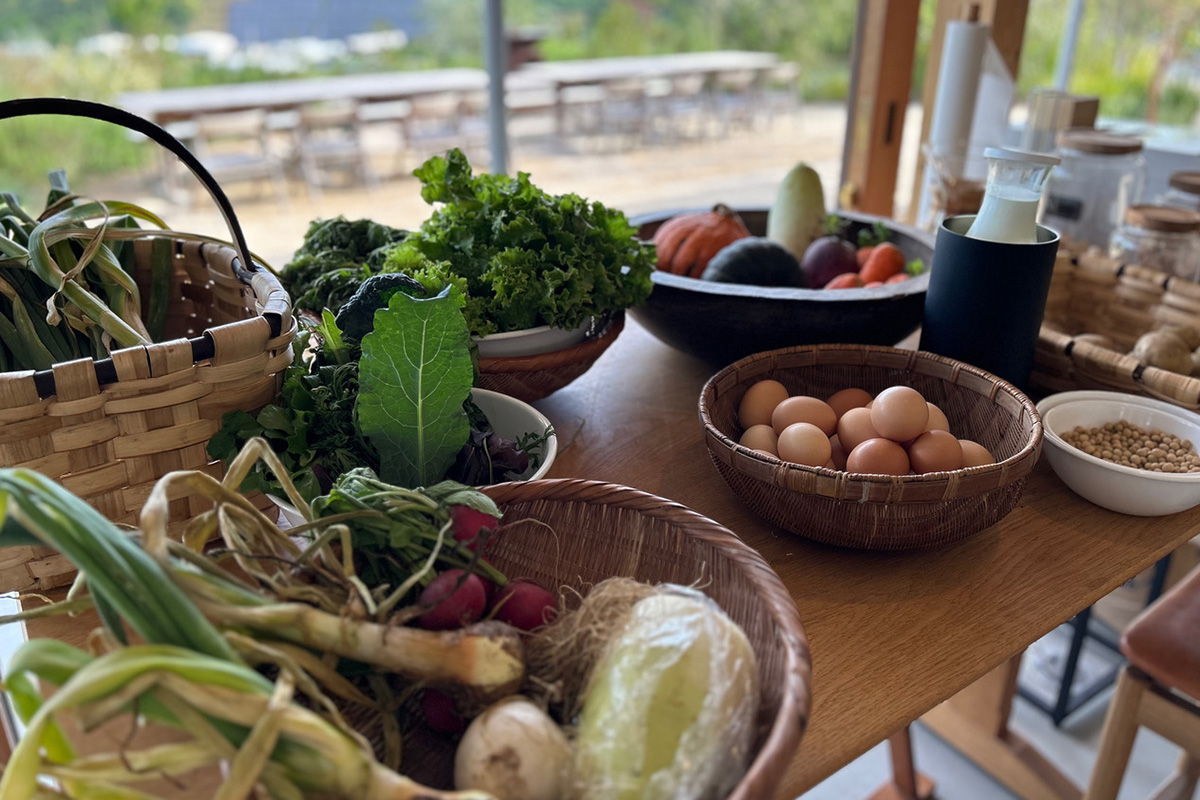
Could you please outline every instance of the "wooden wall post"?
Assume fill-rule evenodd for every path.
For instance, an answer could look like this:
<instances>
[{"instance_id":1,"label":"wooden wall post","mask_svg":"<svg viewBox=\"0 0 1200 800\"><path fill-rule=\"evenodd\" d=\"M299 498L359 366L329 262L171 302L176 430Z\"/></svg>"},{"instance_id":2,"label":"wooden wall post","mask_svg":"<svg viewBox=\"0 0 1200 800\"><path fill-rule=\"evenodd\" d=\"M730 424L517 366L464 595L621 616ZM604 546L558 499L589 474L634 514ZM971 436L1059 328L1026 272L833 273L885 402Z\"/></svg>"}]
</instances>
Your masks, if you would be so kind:
<instances>
[{"instance_id":1,"label":"wooden wall post","mask_svg":"<svg viewBox=\"0 0 1200 800\"><path fill-rule=\"evenodd\" d=\"M904 119L909 100L920 0L861 0L854 58L854 69L839 201L840 207L885 216L892 216Z\"/></svg>"}]
</instances>

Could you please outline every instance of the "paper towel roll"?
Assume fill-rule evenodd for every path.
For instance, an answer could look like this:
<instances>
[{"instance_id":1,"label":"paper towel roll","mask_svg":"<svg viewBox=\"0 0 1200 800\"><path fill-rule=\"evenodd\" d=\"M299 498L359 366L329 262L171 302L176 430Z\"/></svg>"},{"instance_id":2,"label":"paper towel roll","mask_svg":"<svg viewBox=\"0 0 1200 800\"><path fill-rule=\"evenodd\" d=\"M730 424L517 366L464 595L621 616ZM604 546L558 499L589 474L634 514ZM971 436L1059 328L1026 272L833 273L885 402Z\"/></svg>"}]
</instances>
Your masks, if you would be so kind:
<instances>
[{"instance_id":1,"label":"paper towel roll","mask_svg":"<svg viewBox=\"0 0 1200 800\"><path fill-rule=\"evenodd\" d=\"M932 151L944 156L962 156L966 154L970 139L982 67L990 36L990 27L984 24L961 21L949 21L946 30L928 142Z\"/></svg>"}]
</instances>

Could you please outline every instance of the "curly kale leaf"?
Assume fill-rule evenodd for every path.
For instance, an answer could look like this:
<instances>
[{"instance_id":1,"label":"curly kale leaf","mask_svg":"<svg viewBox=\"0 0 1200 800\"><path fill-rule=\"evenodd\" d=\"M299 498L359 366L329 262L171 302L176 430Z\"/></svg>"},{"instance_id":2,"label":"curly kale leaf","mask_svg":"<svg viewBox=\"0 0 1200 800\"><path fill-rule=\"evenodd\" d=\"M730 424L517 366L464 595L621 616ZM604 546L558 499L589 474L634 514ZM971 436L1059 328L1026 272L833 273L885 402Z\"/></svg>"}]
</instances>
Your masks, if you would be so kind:
<instances>
[{"instance_id":1,"label":"curly kale leaf","mask_svg":"<svg viewBox=\"0 0 1200 800\"><path fill-rule=\"evenodd\" d=\"M643 302L652 288L653 248L636 240L634 229L622 213L574 195L551 196L531 183L527 172L516 176L473 174L466 157L456 148L443 157L433 157L414 172L423 182L422 196L430 203L443 203L416 232L388 254L384 269L406 271L432 290L452 283L467 292L467 324L473 336L545 325L574 329L590 317L623 309ZM435 263L413 268L421 256Z\"/></svg>"},{"instance_id":2,"label":"curly kale leaf","mask_svg":"<svg viewBox=\"0 0 1200 800\"><path fill-rule=\"evenodd\" d=\"M336 312L354 293L363 280L382 271L387 252L408 235L407 231L396 229L367 219L350 221L341 216L328 220L316 220L311 223L301 246L280 273L281 284L291 294L296 310L308 310L318 313L325 307Z\"/></svg>"}]
</instances>

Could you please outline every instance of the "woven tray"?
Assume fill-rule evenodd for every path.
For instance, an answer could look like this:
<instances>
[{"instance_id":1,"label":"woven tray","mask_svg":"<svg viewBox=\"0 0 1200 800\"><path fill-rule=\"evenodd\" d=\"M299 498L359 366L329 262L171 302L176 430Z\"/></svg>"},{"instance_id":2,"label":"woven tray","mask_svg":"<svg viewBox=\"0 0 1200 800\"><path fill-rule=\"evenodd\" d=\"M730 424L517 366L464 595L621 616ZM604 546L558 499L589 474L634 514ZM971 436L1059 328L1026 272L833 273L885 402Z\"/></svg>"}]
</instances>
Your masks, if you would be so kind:
<instances>
[{"instance_id":1,"label":"woven tray","mask_svg":"<svg viewBox=\"0 0 1200 800\"><path fill-rule=\"evenodd\" d=\"M165 341L121 350L103 361L80 360L58 364L43 372L0 373L0 467L29 467L56 479L115 522L133 525L155 481L171 470L200 469L219 477L224 466L207 458L206 445L225 412L236 409L255 410L276 398L282 370L291 363L296 328L287 294L269 271L253 263L227 198L208 173L185 148L158 127L116 108L80 101L41 98L0 103L0 119L35 114L87 117L121 124L146 135L178 154L206 185L224 214L237 244L231 247L172 239L169 232L151 231L135 242L135 278L143 289L149 285L150 255L156 240L166 240L176 256ZM76 573L67 560L50 549L31 547L0 550L0 592L42 590L69 583ZM171 503L172 520L179 526L208 505L196 498L180 498ZM266 509L271 503L260 495L255 502Z\"/></svg>"},{"instance_id":2,"label":"woven tray","mask_svg":"<svg viewBox=\"0 0 1200 800\"><path fill-rule=\"evenodd\" d=\"M597 325L597 329L578 345L553 352L528 356L480 359L477 386L530 402L543 398L564 387L588 370L600 356L616 339L624 326L624 312L620 312Z\"/></svg>"},{"instance_id":3,"label":"woven tray","mask_svg":"<svg viewBox=\"0 0 1200 800\"><path fill-rule=\"evenodd\" d=\"M721 477L748 507L773 523L796 534L830 544L864 549L891 550L939 546L963 539L992 525L1013 510L1041 450L1042 426L1033 403L1012 385L975 367L934 354L869 345L820 345L780 349L747 357L718 372L704 386L698 406L710 455ZM749 385L766 378L778 380L794 395L803 394L824 398L843 388L858 387L874 394L892 385L910 385L944 412L956 437L975 440L996 455L998 464L951 471L908 476L866 475L787 463L737 444L737 406Z\"/></svg>"},{"instance_id":4,"label":"woven tray","mask_svg":"<svg viewBox=\"0 0 1200 800\"><path fill-rule=\"evenodd\" d=\"M1036 387L1049 392L1089 389L1112 390L1153 397L1190 409L1200 409L1200 378L1142 365L1127 354L1141 335L1165 324L1189 325L1200 329L1200 285L1156 270L1121 263L1092 250L1075 257L1062 253L1056 263L1039 340L1031 381ZM1075 339L1079 334L1100 333L1112 339L1119 351Z\"/></svg>"}]
</instances>

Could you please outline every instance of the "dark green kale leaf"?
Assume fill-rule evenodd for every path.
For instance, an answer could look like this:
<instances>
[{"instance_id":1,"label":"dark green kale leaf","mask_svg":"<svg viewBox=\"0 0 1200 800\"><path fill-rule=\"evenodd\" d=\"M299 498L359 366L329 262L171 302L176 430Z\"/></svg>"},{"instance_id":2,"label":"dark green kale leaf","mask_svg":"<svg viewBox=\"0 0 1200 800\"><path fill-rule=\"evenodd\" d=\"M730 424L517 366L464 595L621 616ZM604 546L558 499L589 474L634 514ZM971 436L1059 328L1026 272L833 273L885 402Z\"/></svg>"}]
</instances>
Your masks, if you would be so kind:
<instances>
[{"instance_id":1,"label":"dark green kale leaf","mask_svg":"<svg viewBox=\"0 0 1200 800\"><path fill-rule=\"evenodd\" d=\"M301 246L280 273L280 281L293 299L294 308L319 313L324 307L336 312L366 278L381 271L388 251L407 236L408 232L366 219L350 221L341 216L328 220L316 220L311 223Z\"/></svg>"}]
</instances>

